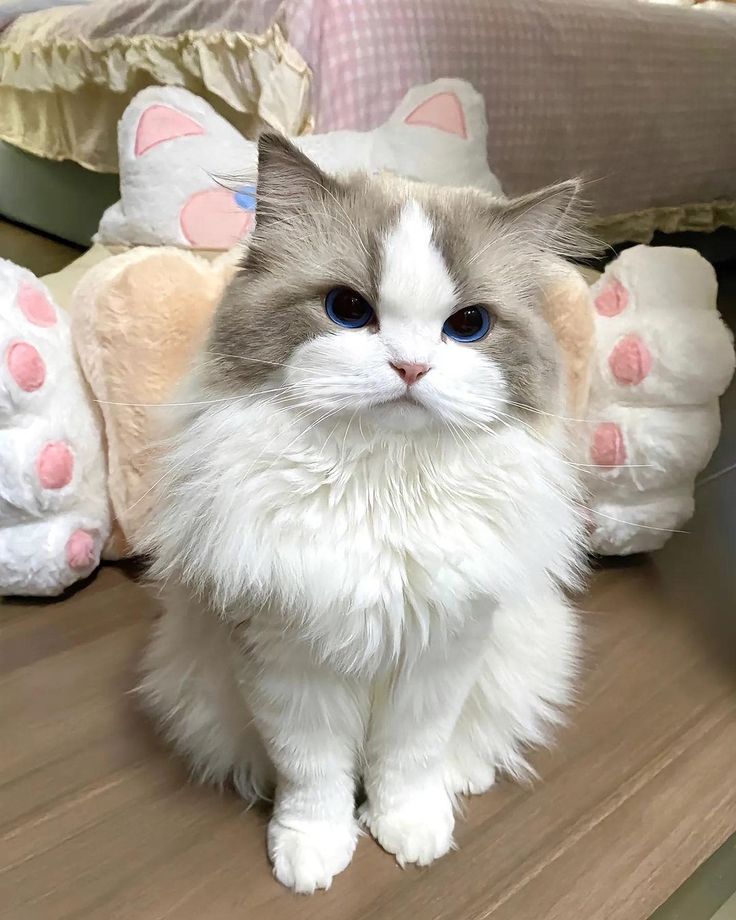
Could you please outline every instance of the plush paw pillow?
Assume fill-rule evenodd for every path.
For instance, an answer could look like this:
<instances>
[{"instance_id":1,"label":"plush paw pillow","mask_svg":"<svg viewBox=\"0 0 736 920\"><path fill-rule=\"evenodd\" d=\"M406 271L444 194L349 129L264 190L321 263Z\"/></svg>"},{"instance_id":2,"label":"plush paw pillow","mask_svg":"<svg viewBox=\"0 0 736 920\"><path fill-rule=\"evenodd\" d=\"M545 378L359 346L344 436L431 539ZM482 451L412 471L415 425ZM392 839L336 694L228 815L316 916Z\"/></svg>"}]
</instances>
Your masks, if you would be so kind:
<instances>
[{"instance_id":1,"label":"plush paw pillow","mask_svg":"<svg viewBox=\"0 0 736 920\"><path fill-rule=\"evenodd\" d=\"M3 594L54 595L96 569L111 527L106 481L106 469L102 432L75 357L67 318L51 299L45 286L27 270L0 258L0 346L3 361L0 370L0 588Z\"/></svg>"},{"instance_id":2,"label":"plush paw pillow","mask_svg":"<svg viewBox=\"0 0 736 920\"><path fill-rule=\"evenodd\" d=\"M626 554L659 548L694 512L694 479L710 459L720 434L719 396L726 390L734 371L733 337L717 311L717 280L712 266L695 251L683 248L638 246L625 250L591 287L595 336L587 415L589 422L588 459L592 463L585 477L592 494L593 527L592 546L601 554Z\"/></svg>"},{"instance_id":3,"label":"plush paw pillow","mask_svg":"<svg viewBox=\"0 0 736 920\"><path fill-rule=\"evenodd\" d=\"M185 90L172 87L150 87L137 94L120 120L118 136L121 190L121 200L105 211L96 240L107 244L138 245L171 245L199 249L229 249L250 231L254 221L257 144L244 138L203 100ZM412 179L444 185L473 186L501 195L500 185L488 167L486 157L487 128L483 98L467 83L457 79L443 79L410 90L386 122L370 132L344 131L294 138L295 143L328 173L389 171Z\"/></svg>"}]
</instances>

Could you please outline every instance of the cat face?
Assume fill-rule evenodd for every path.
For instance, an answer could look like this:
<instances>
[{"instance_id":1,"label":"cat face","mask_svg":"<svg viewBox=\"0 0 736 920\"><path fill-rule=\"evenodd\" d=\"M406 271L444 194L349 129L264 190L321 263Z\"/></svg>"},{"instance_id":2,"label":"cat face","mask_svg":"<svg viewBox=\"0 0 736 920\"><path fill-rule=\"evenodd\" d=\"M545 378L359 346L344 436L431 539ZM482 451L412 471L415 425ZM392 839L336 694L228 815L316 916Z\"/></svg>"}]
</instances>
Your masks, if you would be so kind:
<instances>
[{"instance_id":1,"label":"cat face","mask_svg":"<svg viewBox=\"0 0 736 920\"><path fill-rule=\"evenodd\" d=\"M578 184L572 181L526 198L505 203L476 190L439 188L390 178L331 179L284 139L270 135L260 139L256 227L240 269L218 307L209 344L209 363L216 382L233 391L281 386L280 397L310 421L344 416L381 429L409 432L439 424L481 428L517 419L521 413L555 409L559 393L559 368L552 332L541 314L539 287L545 269L571 236L569 215Z\"/></svg>"}]
</instances>

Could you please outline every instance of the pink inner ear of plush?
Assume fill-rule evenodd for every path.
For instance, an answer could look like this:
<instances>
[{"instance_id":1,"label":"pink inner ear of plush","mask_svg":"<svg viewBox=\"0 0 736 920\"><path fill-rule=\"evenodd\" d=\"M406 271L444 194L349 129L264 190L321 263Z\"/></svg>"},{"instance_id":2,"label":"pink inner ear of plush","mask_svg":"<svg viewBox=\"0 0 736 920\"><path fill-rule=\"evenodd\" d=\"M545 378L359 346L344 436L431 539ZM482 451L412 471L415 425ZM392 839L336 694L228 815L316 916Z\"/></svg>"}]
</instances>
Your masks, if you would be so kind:
<instances>
[{"instance_id":1,"label":"pink inner ear of plush","mask_svg":"<svg viewBox=\"0 0 736 920\"><path fill-rule=\"evenodd\" d=\"M205 131L201 125L185 114L166 105L158 104L149 107L142 113L137 126L135 141L135 156L138 157L156 145L165 141L187 136L203 135Z\"/></svg>"},{"instance_id":2,"label":"pink inner ear of plush","mask_svg":"<svg viewBox=\"0 0 736 920\"><path fill-rule=\"evenodd\" d=\"M223 188L218 188L197 192L189 198L182 208L180 214L180 224L183 235L191 247L206 249L229 249L238 243L254 223L254 214L241 209L236 203L232 192Z\"/></svg>"},{"instance_id":3,"label":"pink inner ear of plush","mask_svg":"<svg viewBox=\"0 0 736 920\"><path fill-rule=\"evenodd\" d=\"M455 93L447 91L435 95L419 104L405 119L405 123L409 125L420 125L433 127L451 134L467 139L467 131L464 113L461 102Z\"/></svg>"}]
</instances>

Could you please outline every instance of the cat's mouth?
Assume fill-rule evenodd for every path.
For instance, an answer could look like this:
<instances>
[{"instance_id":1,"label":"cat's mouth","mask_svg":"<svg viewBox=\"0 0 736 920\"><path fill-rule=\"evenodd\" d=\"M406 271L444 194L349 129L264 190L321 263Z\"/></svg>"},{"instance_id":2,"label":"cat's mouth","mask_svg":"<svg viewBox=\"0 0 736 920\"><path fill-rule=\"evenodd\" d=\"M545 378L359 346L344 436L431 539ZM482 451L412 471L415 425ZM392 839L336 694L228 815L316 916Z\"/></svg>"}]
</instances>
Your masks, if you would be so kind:
<instances>
[{"instance_id":1,"label":"cat's mouth","mask_svg":"<svg viewBox=\"0 0 736 920\"><path fill-rule=\"evenodd\" d=\"M431 414L431 410L419 396L413 392L412 388L406 387L404 392L396 394L388 394L372 403L375 410L386 412L400 418L407 418L411 416L425 416Z\"/></svg>"},{"instance_id":2,"label":"cat's mouth","mask_svg":"<svg viewBox=\"0 0 736 920\"><path fill-rule=\"evenodd\" d=\"M387 399L380 404L383 408L393 409L403 414L421 412L426 414L429 410L425 403L412 392L408 387L405 392Z\"/></svg>"},{"instance_id":3,"label":"cat's mouth","mask_svg":"<svg viewBox=\"0 0 736 920\"><path fill-rule=\"evenodd\" d=\"M389 398L383 403L384 405L407 406L418 407L425 408L422 402L417 399L408 387L405 392Z\"/></svg>"}]
</instances>

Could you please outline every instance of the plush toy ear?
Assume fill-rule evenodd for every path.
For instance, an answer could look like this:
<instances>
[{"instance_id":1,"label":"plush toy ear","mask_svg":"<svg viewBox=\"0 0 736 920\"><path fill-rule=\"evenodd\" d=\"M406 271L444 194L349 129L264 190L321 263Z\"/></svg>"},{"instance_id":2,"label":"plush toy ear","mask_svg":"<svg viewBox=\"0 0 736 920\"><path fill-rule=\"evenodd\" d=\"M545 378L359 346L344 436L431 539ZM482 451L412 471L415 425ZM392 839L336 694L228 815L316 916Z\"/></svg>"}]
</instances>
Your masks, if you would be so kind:
<instances>
[{"instance_id":1,"label":"plush toy ear","mask_svg":"<svg viewBox=\"0 0 736 920\"><path fill-rule=\"evenodd\" d=\"M164 104L154 104L144 110L140 117L136 130L134 151L137 158L158 144L165 141L187 136L203 135L205 131L203 127L191 117L178 110Z\"/></svg>"},{"instance_id":2,"label":"plush toy ear","mask_svg":"<svg viewBox=\"0 0 736 920\"><path fill-rule=\"evenodd\" d=\"M258 178L256 190L256 226L263 228L287 215L297 213L311 213L315 207L335 194L337 183L320 170L315 164L283 136L270 132L260 135L258 146Z\"/></svg>"},{"instance_id":3,"label":"plush toy ear","mask_svg":"<svg viewBox=\"0 0 736 920\"><path fill-rule=\"evenodd\" d=\"M467 131L465 115L462 104L458 96L453 91L445 91L433 95L428 99L423 101L406 116L404 120L406 125L419 125L428 126L467 139Z\"/></svg>"}]
</instances>

